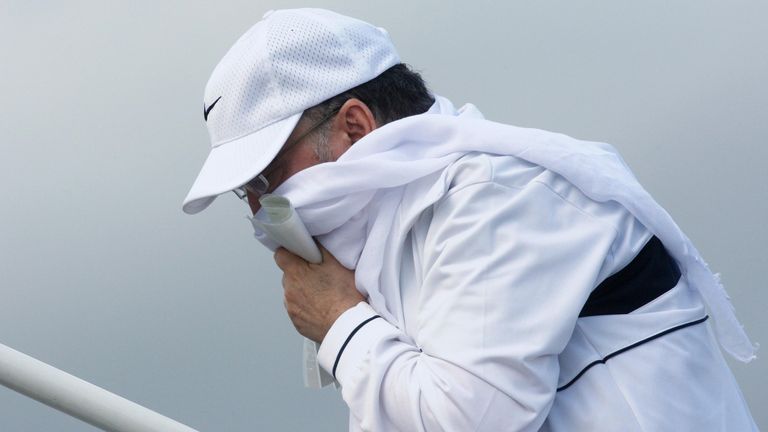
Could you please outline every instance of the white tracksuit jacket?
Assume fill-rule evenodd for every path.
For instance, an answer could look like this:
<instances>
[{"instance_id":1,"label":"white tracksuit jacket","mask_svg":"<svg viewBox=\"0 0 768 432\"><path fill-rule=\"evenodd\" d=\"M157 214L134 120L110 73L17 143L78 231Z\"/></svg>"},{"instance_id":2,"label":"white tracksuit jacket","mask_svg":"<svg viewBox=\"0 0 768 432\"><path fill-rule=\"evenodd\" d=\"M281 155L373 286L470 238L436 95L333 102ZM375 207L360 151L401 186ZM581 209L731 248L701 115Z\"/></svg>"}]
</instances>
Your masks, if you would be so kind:
<instances>
[{"instance_id":1,"label":"white tracksuit jacket","mask_svg":"<svg viewBox=\"0 0 768 432\"><path fill-rule=\"evenodd\" d=\"M399 278L400 293L388 299L387 307L398 318L400 329L382 318L365 302L344 313L331 328L317 353L321 366L336 376L350 411L350 431L752 431L757 429L734 379L710 333L707 313L697 292L682 279L673 280L661 295L618 313L599 309L586 317L582 310L592 290L613 275L644 285L660 282L642 274L643 266L659 265L647 262L638 264L640 253L653 236L638 220L616 202L594 202L561 176L517 157L470 153L453 163L448 193L418 216L396 261L381 277ZM407 187L402 199L420 199L417 184Z\"/></svg>"}]
</instances>

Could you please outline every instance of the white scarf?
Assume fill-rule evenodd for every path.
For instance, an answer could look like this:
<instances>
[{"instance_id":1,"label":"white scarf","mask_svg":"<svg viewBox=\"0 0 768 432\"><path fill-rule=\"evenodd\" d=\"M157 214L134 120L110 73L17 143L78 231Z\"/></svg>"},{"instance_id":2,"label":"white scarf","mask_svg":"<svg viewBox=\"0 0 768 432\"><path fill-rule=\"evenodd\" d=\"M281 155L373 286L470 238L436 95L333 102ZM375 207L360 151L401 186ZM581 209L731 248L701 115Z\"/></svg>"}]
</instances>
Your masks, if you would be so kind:
<instances>
[{"instance_id":1,"label":"white scarf","mask_svg":"<svg viewBox=\"0 0 768 432\"><path fill-rule=\"evenodd\" d=\"M724 349L740 361L748 362L754 358L755 349L736 317L728 297L717 276L712 273L696 249L667 213L641 186L617 152L608 144L576 140L565 135L534 129L516 127L484 120L481 114L471 103L456 111L449 100L436 95L436 103L427 113L406 118L380 127L358 141L335 162L316 165L295 174L275 191L292 202L311 235L316 237L345 267L355 270L356 286L376 311L396 326L402 322L399 280L399 257L406 235L421 212L437 201L446 193L452 174L448 166L467 153L474 151L500 155L511 155L546 168L562 176L592 199L599 202L617 201L660 239L677 262L690 285L698 288L714 320L717 337ZM273 250L275 245L257 232L257 238Z\"/></svg>"}]
</instances>

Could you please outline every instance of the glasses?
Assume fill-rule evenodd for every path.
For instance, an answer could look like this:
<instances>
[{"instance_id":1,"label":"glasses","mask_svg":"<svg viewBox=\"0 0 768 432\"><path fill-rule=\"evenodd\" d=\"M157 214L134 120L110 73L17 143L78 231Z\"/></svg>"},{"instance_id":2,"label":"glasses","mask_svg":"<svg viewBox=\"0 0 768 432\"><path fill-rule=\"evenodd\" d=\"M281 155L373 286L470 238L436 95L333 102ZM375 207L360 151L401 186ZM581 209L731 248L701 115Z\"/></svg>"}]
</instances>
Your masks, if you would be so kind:
<instances>
[{"instance_id":1,"label":"glasses","mask_svg":"<svg viewBox=\"0 0 768 432\"><path fill-rule=\"evenodd\" d=\"M273 159L271 163L258 175L243 185L231 191L248 205L248 195L251 194L254 199L258 199L263 195L270 191L270 183L267 177L274 169L275 164L282 156L317 129L337 114L341 107L341 105L331 111L306 131L291 142L284 145L283 147Z\"/></svg>"},{"instance_id":2,"label":"glasses","mask_svg":"<svg viewBox=\"0 0 768 432\"><path fill-rule=\"evenodd\" d=\"M248 204L248 194L249 192L257 198L264 194L266 194L269 189L270 184L267 178L262 174L260 174L240 187L233 189L232 192L240 199Z\"/></svg>"}]
</instances>

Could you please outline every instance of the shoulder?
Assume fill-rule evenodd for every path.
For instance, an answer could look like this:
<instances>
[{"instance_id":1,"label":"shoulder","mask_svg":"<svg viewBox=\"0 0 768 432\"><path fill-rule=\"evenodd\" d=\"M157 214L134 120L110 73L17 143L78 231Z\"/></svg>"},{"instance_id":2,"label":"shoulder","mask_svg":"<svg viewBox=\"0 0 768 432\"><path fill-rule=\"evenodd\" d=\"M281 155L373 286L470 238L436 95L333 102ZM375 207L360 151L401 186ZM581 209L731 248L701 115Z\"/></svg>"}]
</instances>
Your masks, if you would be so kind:
<instances>
[{"instance_id":1,"label":"shoulder","mask_svg":"<svg viewBox=\"0 0 768 432\"><path fill-rule=\"evenodd\" d=\"M582 231L588 226L595 226L606 232L610 232L614 239L610 254L615 259L605 275L609 274L627 263L643 246L652 234L626 208L614 201L596 201L585 194L576 186L558 173L517 157L476 152L472 152L460 158L446 169L447 192L434 208L436 213L431 222L454 224L458 220L474 221L478 223L515 224L519 229L531 232L558 231L564 239L569 231Z\"/></svg>"},{"instance_id":2,"label":"shoulder","mask_svg":"<svg viewBox=\"0 0 768 432\"><path fill-rule=\"evenodd\" d=\"M557 173L553 171L515 156L499 155L477 152L470 152L457 160L446 169L447 192L444 198L448 199L452 196L463 192L476 194L482 190L506 190L509 198L520 195L519 199L535 200L543 195L550 195L563 205L570 206L590 217L601 219L612 219L630 216L626 209L615 201L598 202L585 195L579 188Z\"/></svg>"},{"instance_id":3,"label":"shoulder","mask_svg":"<svg viewBox=\"0 0 768 432\"><path fill-rule=\"evenodd\" d=\"M502 186L520 189L544 172L544 168L513 156L500 155L478 152L469 152L447 167L444 174L448 183L447 188L447 195L453 194L471 186L491 186L495 184Z\"/></svg>"}]
</instances>

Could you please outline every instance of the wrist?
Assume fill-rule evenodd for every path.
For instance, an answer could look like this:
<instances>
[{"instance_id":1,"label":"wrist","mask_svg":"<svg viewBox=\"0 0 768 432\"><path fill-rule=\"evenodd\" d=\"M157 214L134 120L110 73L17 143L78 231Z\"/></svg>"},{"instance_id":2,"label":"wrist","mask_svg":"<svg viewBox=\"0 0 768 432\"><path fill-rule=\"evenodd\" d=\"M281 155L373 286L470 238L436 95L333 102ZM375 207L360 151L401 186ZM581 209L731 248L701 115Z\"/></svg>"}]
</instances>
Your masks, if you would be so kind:
<instances>
[{"instance_id":1,"label":"wrist","mask_svg":"<svg viewBox=\"0 0 768 432\"><path fill-rule=\"evenodd\" d=\"M337 305L331 312L325 326L324 326L322 334L320 338L317 342L322 343L326 336L328 332L341 315L361 303L365 303L365 299L360 295L359 298L347 300L341 304Z\"/></svg>"},{"instance_id":2,"label":"wrist","mask_svg":"<svg viewBox=\"0 0 768 432\"><path fill-rule=\"evenodd\" d=\"M317 357L319 363L325 370L339 380L342 386L350 383L351 376L360 371L359 367L372 345L376 344L384 338L393 337L400 332L396 328L381 318L375 310L366 302L361 302L342 314L332 326L318 350Z\"/></svg>"}]
</instances>

